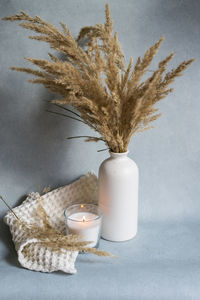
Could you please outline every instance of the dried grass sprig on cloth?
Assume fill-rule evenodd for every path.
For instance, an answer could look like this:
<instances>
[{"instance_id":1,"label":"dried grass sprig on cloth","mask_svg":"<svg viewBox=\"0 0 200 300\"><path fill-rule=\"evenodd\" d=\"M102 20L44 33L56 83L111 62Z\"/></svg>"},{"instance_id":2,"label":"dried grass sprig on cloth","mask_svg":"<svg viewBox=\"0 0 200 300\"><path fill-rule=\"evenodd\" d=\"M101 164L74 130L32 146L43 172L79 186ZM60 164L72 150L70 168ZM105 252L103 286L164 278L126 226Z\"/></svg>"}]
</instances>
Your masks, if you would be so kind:
<instances>
[{"instance_id":1,"label":"dried grass sprig on cloth","mask_svg":"<svg viewBox=\"0 0 200 300\"><path fill-rule=\"evenodd\" d=\"M70 251L82 251L92 253L99 256L110 256L115 257L111 253L93 248L87 246L91 243L82 241L81 240L81 236L75 235L69 234L71 235L64 235L58 230L57 230L51 226L48 220L49 218L45 210L42 205L42 196L40 196L40 202L41 202L38 206L37 213L39 217L42 222L42 226L35 224L28 224L20 219L13 210L7 203L0 194L0 199L2 200L12 213L15 217L17 222L19 222L23 230L26 231L29 236L33 239L36 239L40 241L34 243L40 244L52 250L50 251L55 251L61 254L63 249Z\"/></svg>"},{"instance_id":2,"label":"dried grass sprig on cloth","mask_svg":"<svg viewBox=\"0 0 200 300\"><path fill-rule=\"evenodd\" d=\"M113 21L111 18L108 4L105 10L106 18L105 24L97 24L94 26L88 26L81 29L77 40L74 38L65 24L61 23L62 31L50 23L37 16L33 17L22 11L14 16L2 18L3 20L14 21L22 21L19 25L24 28L34 31L38 34L29 37L29 38L48 43L52 49L56 50L62 53L66 56L66 60L62 60L49 53L50 60L31 58L24 58L40 69L12 67L15 71L25 72L33 75L37 77L29 82L43 85L54 93L58 94L62 98L53 100L52 103L59 104L62 109L65 104L72 106L80 112L79 118L94 130L99 133L100 137L89 137L85 141L104 141L108 148L114 152L125 152L133 134L152 128L151 123L157 119L160 115L154 105L174 90L168 86L174 82L175 78L182 75L184 70L195 60L183 61L178 67L166 73L167 66L169 62L173 57L175 53L172 53L158 64L158 67L147 80L142 81L142 77L148 70L152 61L156 54L163 40L163 37L146 51L142 59L139 56L133 68L133 60L131 57L128 66L125 65L124 55L121 48L116 31L113 35ZM84 48L79 45L79 41L84 41L85 46Z\"/></svg>"}]
</instances>

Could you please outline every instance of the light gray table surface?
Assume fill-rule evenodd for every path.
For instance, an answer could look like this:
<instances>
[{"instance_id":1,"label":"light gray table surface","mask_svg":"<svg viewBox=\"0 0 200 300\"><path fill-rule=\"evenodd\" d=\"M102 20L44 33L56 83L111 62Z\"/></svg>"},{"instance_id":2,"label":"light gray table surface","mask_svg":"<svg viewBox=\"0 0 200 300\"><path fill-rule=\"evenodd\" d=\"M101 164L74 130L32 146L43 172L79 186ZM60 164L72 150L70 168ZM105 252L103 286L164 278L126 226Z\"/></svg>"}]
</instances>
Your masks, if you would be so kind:
<instances>
[{"instance_id":1,"label":"light gray table surface","mask_svg":"<svg viewBox=\"0 0 200 300\"><path fill-rule=\"evenodd\" d=\"M119 300L123 299L138 300L167 300L171 299L176 300L200 300L200 224L184 223L141 223L136 237L130 241L119 243L115 243L101 240L100 248L110 251L118 257L116 258L103 258L95 256L91 254L82 254L78 256L76 263L77 273L74 275L69 275L61 272L49 273L50 274L26 270L19 265L17 259L7 228L3 225L4 233L1 237L0 248L0 300L6 300L17 299L24 300L28 299L32 300L75 299L82 299L93 300L98 299Z\"/></svg>"}]
</instances>

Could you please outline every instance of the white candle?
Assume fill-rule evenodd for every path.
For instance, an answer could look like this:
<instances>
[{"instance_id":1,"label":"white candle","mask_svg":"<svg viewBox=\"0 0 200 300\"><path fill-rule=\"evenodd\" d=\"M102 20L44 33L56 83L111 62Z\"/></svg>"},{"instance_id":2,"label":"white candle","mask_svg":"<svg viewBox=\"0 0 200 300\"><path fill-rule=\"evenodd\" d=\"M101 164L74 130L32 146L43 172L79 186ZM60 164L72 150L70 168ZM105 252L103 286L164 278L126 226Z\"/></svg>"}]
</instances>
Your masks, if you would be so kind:
<instances>
[{"instance_id":1,"label":"white candle","mask_svg":"<svg viewBox=\"0 0 200 300\"><path fill-rule=\"evenodd\" d=\"M73 234L77 234L81 236L82 237L82 241L89 241L93 242L87 245L90 247L95 247L98 243L100 231L101 222L101 218L97 215L93 213L87 212L81 211L83 212L78 212L74 213L69 216L68 215L67 221L68 233Z\"/></svg>"}]
</instances>

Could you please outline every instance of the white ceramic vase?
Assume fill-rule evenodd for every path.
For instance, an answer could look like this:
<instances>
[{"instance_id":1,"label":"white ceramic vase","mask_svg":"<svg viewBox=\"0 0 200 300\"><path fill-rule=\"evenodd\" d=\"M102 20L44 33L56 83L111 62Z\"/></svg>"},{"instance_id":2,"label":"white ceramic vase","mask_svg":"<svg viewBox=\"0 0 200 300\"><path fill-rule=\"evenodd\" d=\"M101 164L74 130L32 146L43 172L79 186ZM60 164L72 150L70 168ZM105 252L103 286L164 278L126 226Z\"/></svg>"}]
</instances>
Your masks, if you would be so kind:
<instances>
[{"instance_id":1,"label":"white ceramic vase","mask_svg":"<svg viewBox=\"0 0 200 300\"><path fill-rule=\"evenodd\" d=\"M103 210L102 235L103 238L110 241L125 241L133 238L137 234L138 212L138 179L139 175L138 168L135 162L128 157L128 151L123 153L116 153L110 152L110 157L104 161L102 163L99 169L98 184L99 182L99 207Z\"/></svg>"}]
</instances>

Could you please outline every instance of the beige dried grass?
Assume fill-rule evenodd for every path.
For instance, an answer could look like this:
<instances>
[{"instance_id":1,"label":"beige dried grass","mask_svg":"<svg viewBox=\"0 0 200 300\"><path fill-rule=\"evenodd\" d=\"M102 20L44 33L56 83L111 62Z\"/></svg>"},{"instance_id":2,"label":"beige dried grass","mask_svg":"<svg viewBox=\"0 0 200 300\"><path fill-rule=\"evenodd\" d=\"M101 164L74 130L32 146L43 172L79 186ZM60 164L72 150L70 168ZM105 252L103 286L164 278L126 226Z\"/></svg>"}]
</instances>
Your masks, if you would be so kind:
<instances>
[{"instance_id":1,"label":"beige dried grass","mask_svg":"<svg viewBox=\"0 0 200 300\"><path fill-rule=\"evenodd\" d=\"M86 242L81 240L81 236L73 234L65 235L51 226L49 221L49 217L46 212L42 205L42 197L41 195L37 211L37 214L42 221L42 225L40 226L37 224L28 224L20 219L13 210L4 199L0 194L0 198L16 218L16 222L19 222L23 230L27 233L29 237L34 238L38 240L38 242L33 242L39 244L48 248L52 251L59 252L61 253L63 249L70 251L76 251L92 253L99 256L107 256L116 257L108 252L94 248L89 247L90 242Z\"/></svg>"},{"instance_id":2,"label":"beige dried grass","mask_svg":"<svg viewBox=\"0 0 200 300\"><path fill-rule=\"evenodd\" d=\"M49 53L50 60L31 58L24 58L40 69L13 67L12 70L29 73L37 77L29 81L30 82L43 85L54 93L58 94L62 97L51 102L57 104L62 109L66 109L64 105L71 105L79 112L78 117L78 121L82 121L94 130L99 133L100 137L86 137L86 141L104 141L108 148L114 152L126 152L132 135L146 130L152 128L151 123L157 119L160 115L154 105L174 90L168 86L174 82L175 78L182 75L184 70L195 60L183 61L178 67L166 73L167 66L169 62L173 57L174 53L172 53L158 64L158 67L148 79L142 82L142 78L149 69L150 65L158 50L164 38L163 37L146 51L142 59L139 56L133 68L133 59L131 58L127 67L126 67L123 53L116 32L113 35L113 21L110 15L109 5L107 3L105 11L106 17L105 24L99 24L82 28L76 41L65 24L61 23L62 31L50 23L37 16L32 17L23 11L19 14L9 17L4 17L3 20L14 21L23 21L18 25L38 33L28 37L40 41L47 42L51 48L64 54L66 58L64 61ZM84 48L79 45L79 41L84 41Z\"/></svg>"}]
</instances>

